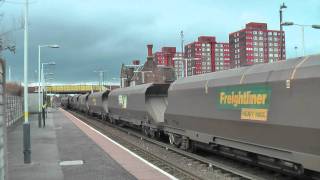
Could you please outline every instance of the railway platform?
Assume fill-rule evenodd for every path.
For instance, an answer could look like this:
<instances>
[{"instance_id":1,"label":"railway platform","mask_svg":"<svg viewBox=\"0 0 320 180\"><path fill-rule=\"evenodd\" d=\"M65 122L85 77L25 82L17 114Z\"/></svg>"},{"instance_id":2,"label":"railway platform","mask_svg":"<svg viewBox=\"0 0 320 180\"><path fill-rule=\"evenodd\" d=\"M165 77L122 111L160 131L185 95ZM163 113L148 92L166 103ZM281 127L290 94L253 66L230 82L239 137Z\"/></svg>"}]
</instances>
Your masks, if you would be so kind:
<instances>
[{"instance_id":1,"label":"railway platform","mask_svg":"<svg viewBox=\"0 0 320 180\"><path fill-rule=\"evenodd\" d=\"M49 109L48 116L46 122L46 127L42 128L38 127L37 115L30 115L31 133L31 148L32 164L23 164L22 122L16 124L8 129L7 136L8 180L48 180L60 180L64 179L69 180L82 180L95 179L99 180L140 179L175 179L175 178L142 159L138 156L123 147L67 112L61 109Z\"/></svg>"}]
</instances>

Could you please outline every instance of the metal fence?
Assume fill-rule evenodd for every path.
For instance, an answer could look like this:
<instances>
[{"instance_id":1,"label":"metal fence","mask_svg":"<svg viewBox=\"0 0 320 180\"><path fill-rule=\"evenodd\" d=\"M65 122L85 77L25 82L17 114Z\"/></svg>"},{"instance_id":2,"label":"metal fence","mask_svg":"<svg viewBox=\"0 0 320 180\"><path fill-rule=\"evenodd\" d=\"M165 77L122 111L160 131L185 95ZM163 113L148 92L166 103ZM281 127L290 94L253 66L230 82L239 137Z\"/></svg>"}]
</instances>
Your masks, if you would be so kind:
<instances>
[{"instance_id":1,"label":"metal fence","mask_svg":"<svg viewBox=\"0 0 320 180\"><path fill-rule=\"evenodd\" d=\"M23 116L23 97L19 96L7 95L6 98L6 123L7 127L11 126L12 125Z\"/></svg>"},{"instance_id":2,"label":"metal fence","mask_svg":"<svg viewBox=\"0 0 320 180\"><path fill-rule=\"evenodd\" d=\"M7 155L6 142L7 144L6 139L6 112L5 105L6 107L5 96L5 85L4 87L5 81L5 64L3 60L1 58L0 60L0 180L4 180L7 179L7 158L6 153Z\"/></svg>"}]
</instances>

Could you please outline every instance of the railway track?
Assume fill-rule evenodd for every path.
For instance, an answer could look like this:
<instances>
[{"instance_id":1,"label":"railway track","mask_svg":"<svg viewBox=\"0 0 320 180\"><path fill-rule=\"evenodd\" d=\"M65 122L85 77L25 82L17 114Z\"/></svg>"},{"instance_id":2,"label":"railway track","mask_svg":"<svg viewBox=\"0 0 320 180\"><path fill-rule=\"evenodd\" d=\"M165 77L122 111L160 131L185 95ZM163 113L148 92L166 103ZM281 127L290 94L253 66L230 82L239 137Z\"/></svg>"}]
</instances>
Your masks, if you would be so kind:
<instances>
[{"instance_id":1,"label":"railway track","mask_svg":"<svg viewBox=\"0 0 320 180\"><path fill-rule=\"evenodd\" d=\"M73 111L68 111L81 120L119 143L128 149L146 160L179 179L219 179L226 180L267 179L275 179L280 180L289 178L283 177L278 177L274 175L261 175L259 171L249 172L244 168L241 170L235 166L225 164L221 161L217 161L191 153L181 150L170 145L147 137L131 129L116 126L106 121L78 113Z\"/></svg>"}]
</instances>

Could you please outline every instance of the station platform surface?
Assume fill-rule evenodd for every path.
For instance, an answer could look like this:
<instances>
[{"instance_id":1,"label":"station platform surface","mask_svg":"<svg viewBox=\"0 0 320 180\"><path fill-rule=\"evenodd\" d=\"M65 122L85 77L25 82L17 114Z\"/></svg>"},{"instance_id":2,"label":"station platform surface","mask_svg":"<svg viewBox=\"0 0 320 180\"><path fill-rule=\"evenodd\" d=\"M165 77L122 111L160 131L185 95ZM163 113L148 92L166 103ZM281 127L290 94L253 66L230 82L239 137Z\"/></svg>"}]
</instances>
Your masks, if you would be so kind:
<instances>
[{"instance_id":1,"label":"station platform surface","mask_svg":"<svg viewBox=\"0 0 320 180\"><path fill-rule=\"evenodd\" d=\"M31 135L31 154L32 164L24 164L23 159L23 139L22 122L18 123L12 127L8 128L7 135L8 180L12 180L76 180L107 180L156 179L175 179L175 178L155 167L100 133L67 112L61 109L49 109L48 115L45 128L38 128L38 119L37 115L30 115Z\"/></svg>"}]
</instances>

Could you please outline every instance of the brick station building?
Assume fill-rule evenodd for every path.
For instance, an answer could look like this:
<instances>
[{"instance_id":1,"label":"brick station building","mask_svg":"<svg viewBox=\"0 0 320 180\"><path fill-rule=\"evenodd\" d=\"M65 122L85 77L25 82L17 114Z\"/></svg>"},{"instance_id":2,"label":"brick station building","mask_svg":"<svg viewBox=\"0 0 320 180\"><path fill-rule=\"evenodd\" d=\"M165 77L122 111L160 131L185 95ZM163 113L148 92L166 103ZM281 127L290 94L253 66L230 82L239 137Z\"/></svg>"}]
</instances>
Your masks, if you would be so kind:
<instances>
[{"instance_id":1,"label":"brick station building","mask_svg":"<svg viewBox=\"0 0 320 180\"><path fill-rule=\"evenodd\" d=\"M171 64L170 66L164 65L160 65L159 66L158 61L156 61L153 54L152 53L152 49L153 45L149 44L151 45L147 45L148 50L148 54L146 62L142 65L140 67L139 62L140 61L133 61L133 65L123 65L122 64L120 77L121 81L121 87L125 87L138 85L147 83L151 83L164 84L174 82L175 78L174 70Z\"/></svg>"}]
</instances>

